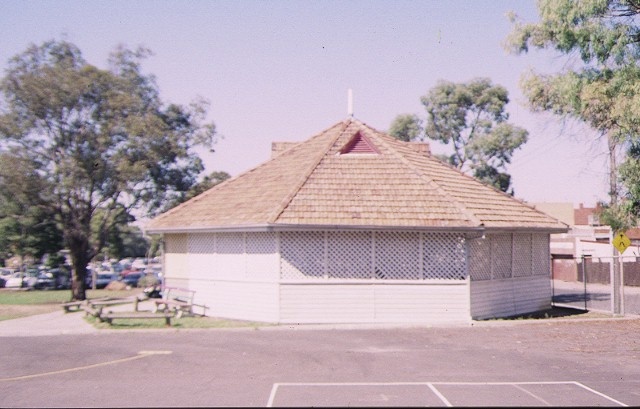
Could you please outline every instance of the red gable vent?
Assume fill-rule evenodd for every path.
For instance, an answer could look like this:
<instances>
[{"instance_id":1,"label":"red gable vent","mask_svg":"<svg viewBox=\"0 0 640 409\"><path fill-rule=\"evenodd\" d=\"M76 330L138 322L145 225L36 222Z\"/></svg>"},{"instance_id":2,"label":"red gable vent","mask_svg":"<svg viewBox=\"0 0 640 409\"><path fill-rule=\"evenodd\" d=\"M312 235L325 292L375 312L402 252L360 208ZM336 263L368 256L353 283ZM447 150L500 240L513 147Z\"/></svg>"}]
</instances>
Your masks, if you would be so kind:
<instances>
[{"instance_id":1,"label":"red gable vent","mask_svg":"<svg viewBox=\"0 0 640 409\"><path fill-rule=\"evenodd\" d=\"M340 151L340 154L379 154L379 152L367 138L358 132L351 139Z\"/></svg>"}]
</instances>

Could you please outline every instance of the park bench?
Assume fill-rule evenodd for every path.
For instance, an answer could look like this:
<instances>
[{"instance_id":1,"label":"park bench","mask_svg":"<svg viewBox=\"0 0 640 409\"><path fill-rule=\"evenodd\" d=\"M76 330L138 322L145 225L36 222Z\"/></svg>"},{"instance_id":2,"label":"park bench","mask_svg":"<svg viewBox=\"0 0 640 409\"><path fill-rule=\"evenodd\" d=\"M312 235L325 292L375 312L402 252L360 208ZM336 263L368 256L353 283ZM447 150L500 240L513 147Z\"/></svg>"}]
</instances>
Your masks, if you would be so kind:
<instances>
[{"instance_id":1,"label":"park bench","mask_svg":"<svg viewBox=\"0 0 640 409\"><path fill-rule=\"evenodd\" d=\"M86 305L86 301L70 301L72 302L67 302L62 304L62 307L65 313L66 313L74 311L78 311L82 308L85 303Z\"/></svg>"},{"instance_id":2,"label":"park bench","mask_svg":"<svg viewBox=\"0 0 640 409\"><path fill-rule=\"evenodd\" d=\"M114 319L152 319L161 318L165 320L166 326L171 326L171 319L176 317L175 313L171 312L156 313L145 311L123 312L119 312L108 311L108 312L99 314L98 319L102 322L107 322L110 326Z\"/></svg>"},{"instance_id":3,"label":"park bench","mask_svg":"<svg viewBox=\"0 0 640 409\"><path fill-rule=\"evenodd\" d=\"M193 315L194 313L194 307L198 307L202 309L202 316L206 315L207 306L193 303L195 292L196 291L188 289L172 287L162 287L162 299L154 299L154 312L161 311L174 311L178 319L184 314Z\"/></svg>"}]
</instances>

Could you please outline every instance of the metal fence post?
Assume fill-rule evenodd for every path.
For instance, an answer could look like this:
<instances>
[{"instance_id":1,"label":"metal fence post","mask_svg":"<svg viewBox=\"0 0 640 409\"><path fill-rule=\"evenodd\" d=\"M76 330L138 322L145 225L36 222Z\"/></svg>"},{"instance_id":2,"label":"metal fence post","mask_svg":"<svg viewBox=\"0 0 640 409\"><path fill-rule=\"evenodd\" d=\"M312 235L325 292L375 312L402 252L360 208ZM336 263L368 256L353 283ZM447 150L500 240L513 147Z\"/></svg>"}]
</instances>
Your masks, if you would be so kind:
<instances>
[{"instance_id":1,"label":"metal fence post","mask_svg":"<svg viewBox=\"0 0 640 409\"><path fill-rule=\"evenodd\" d=\"M581 257L582 261L582 273L584 292L583 296L584 300L584 310L588 312L587 299L587 282L586 273L585 262L585 258L584 253Z\"/></svg>"},{"instance_id":2,"label":"metal fence post","mask_svg":"<svg viewBox=\"0 0 640 409\"><path fill-rule=\"evenodd\" d=\"M613 315L620 315L620 264L619 264L621 256L620 258L618 251L614 247L614 254L611 260L610 280L611 294L611 309Z\"/></svg>"}]
</instances>

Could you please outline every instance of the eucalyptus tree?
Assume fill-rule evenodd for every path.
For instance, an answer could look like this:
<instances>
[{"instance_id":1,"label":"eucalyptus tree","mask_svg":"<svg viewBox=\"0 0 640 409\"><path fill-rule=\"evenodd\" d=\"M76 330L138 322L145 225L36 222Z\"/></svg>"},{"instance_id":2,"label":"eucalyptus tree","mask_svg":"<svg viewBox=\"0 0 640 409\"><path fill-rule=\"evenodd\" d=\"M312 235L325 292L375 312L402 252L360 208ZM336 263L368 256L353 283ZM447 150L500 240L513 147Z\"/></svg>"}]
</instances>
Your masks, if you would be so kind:
<instances>
[{"instance_id":1,"label":"eucalyptus tree","mask_svg":"<svg viewBox=\"0 0 640 409\"><path fill-rule=\"evenodd\" d=\"M54 40L30 47L10 60L0 85L2 96L0 103L0 150L16 158L33 164L42 187L37 199L39 206L52 214L63 235L65 245L70 251L73 266L72 299L85 300L85 279L88 263L98 254L107 241L113 225L119 223L136 209L150 215L156 213L166 202L189 190L203 169L202 161L194 151L199 144L211 148L214 142L215 130L213 123L205 123L207 105L205 101L197 101L187 106L163 103L154 76L142 73L141 61L151 53L143 48L132 50L122 46L116 48L110 55L107 68L102 69L85 61L79 48L70 42Z\"/></svg>"},{"instance_id":2,"label":"eucalyptus tree","mask_svg":"<svg viewBox=\"0 0 640 409\"><path fill-rule=\"evenodd\" d=\"M621 169L626 169L619 175L616 152L623 146L628 149L637 144L640 133L640 53L640 0L539 0L537 4L540 20L534 23L524 23L515 15L511 16L514 27L506 43L507 49L516 54L528 52L532 49L552 49L566 57L565 67L555 74L526 73L521 80L522 87L530 105L534 110L545 111L584 122L607 138L610 161L610 195L609 206L614 217L632 209L638 214L640 199L640 191L629 182L636 183L640 178L629 173L640 170L633 162L639 159L637 155L628 155ZM619 203L620 192L620 180L627 187L626 198L637 204Z\"/></svg>"},{"instance_id":3,"label":"eucalyptus tree","mask_svg":"<svg viewBox=\"0 0 640 409\"><path fill-rule=\"evenodd\" d=\"M449 146L453 153L442 158L451 165L473 175L477 178L503 191L513 193L511 186L511 178L506 169L515 151L527 142L528 134L526 130L511 123L506 108L509 101L508 92L503 86L493 84L488 78L477 78L465 83L457 83L446 81L441 81L420 99L427 113L424 123L418 116L406 115L399 115L392 124L390 133L399 139L408 140L427 138Z\"/></svg>"},{"instance_id":4,"label":"eucalyptus tree","mask_svg":"<svg viewBox=\"0 0 640 409\"><path fill-rule=\"evenodd\" d=\"M42 205L40 198L45 187L42 179L38 174L34 165L26 158L21 158L5 153L0 153L0 258L5 259L15 256L20 257L24 263L26 256L38 261L45 254L54 254L63 248L62 234L56 223L50 208Z\"/></svg>"}]
</instances>

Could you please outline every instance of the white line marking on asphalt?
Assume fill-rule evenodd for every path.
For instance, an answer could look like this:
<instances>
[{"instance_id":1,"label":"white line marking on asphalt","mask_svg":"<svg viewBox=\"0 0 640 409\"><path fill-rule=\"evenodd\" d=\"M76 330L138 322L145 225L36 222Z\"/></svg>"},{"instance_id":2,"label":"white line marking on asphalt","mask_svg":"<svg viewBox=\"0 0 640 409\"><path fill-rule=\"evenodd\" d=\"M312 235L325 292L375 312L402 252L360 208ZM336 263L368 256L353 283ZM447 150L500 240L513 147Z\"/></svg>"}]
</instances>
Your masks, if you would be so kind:
<instances>
[{"instance_id":1,"label":"white line marking on asphalt","mask_svg":"<svg viewBox=\"0 0 640 409\"><path fill-rule=\"evenodd\" d=\"M514 386L529 395L548 406L555 406L518 385L575 385L624 407L628 405L584 385L576 381L526 381L524 382L324 382L282 383L274 383L272 387L267 406L272 408L279 386L371 386L427 386L448 408L453 406L439 390L434 385L467 386Z\"/></svg>"},{"instance_id":2,"label":"white line marking on asphalt","mask_svg":"<svg viewBox=\"0 0 640 409\"><path fill-rule=\"evenodd\" d=\"M438 391L432 383L427 383L427 385L436 396L448 407L452 407L453 405L441 394L439 390Z\"/></svg>"},{"instance_id":3,"label":"white line marking on asphalt","mask_svg":"<svg viewBox=\"0 0 640 409\"><path fill-rule=\"evenodd\" d=\"M266 407L271 407L273 406L273 402L275 398L277 391L278 388L280 384L274 382Z\"/></svg>"},{"instance_id":4,"label":"white line marking on asphalt","mask_svg":"<svg viewBox=\"0 0 640 409\"><path fill-rule=\"evenodd\" d=\"M511 386L513 386L518 389L522 391L531 396L537 400L548 406L554 406L542 398L529 391L522 387L517 384L515 384Z\"/></svg>"},{"instance_id":5,"label":"white line marking on asphalt","mask_svg":"<svg viewBox=\"0 0 640 409\"><path fill-rule=\"evenodd\" d=\"M593 393L611 401L619 405L624 407L628 407L629 406L615 399L610 397L607 395L597 391L584 385L579 382L573 382L574 384L583 388Z\"/></svg>"},{"instance_id":6,"label":"white line marking on asphalt","mask_svg":"<svg viewBox=\"0 0 640 409\"><path fill-rule=\"evenodd\" d=\"M152 355L163 354L170 354L172 351L141 351L136 355L131 357L114 360L80 367L70 368L62 370L40 373L38 374L26 375L8 378L0 378L0 382L24 380L47 376L56 375L78 371L89 369L131 361L147 357Z\"/></svg>"}]
</instances>

